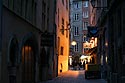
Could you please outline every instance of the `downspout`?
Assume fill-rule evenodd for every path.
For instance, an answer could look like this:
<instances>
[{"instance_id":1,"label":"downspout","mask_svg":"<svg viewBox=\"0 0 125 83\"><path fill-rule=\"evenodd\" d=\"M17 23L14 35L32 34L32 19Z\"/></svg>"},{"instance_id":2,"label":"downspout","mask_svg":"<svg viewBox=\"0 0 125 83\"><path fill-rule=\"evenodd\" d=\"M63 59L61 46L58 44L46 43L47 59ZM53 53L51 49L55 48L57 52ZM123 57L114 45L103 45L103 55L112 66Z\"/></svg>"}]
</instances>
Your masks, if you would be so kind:
<instances>
[{"instance_id":1,"label":"downspout","mask_svg":"<svg viewBox=\"0 0 125 83\"><path fill-rule=\"evenodd\" d=\"M2 78L1 73L1 69L2 67L1 68L2 64L2 60L1 62L2 58L1 60L2 56L2 0L0 0L0 83L1 81L1 76Z\"/></svg>"}]
</instances>

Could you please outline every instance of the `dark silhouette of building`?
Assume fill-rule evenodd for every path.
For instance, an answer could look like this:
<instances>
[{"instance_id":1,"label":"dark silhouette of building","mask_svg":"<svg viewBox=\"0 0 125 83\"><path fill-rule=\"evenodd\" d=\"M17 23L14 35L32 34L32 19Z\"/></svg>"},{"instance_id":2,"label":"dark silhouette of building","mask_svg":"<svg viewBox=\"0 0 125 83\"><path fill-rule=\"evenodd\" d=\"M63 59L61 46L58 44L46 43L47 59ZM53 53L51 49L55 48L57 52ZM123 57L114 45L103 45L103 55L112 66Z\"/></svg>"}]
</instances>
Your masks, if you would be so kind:
<instances>
[{"instance_id":1,"label":"dark silhouette of building","mask_svg":"<svg viewBox=\"0 0 125 83\"><path fill-rule=\"evenodd\" d=\"M56 0L49 0L51 1L45 0L0 0L0 83L36 83L45 80L51 79L57 76L57 57L55 49L56 49L56 28L55 26Z\"/></svg>"},{"instance_id":2,"label":"dark silhouette of building","mask_svg":"<svg viewBox=\"0 0 125 83\"><path fill-rule=\"evenodd\" d=\"M93 19L94 22L95 20L95 27L98 27L99 30L98 41L97 51L98 63L102 65L102 78L107 79L108 83L124 83L125 79L125 50L124 52L125 44L124 34L125 28L124 30L125 22L124 24L125 14L124 15L125 7L125 1L123 0L89 0L91 1L95 1L95 4L93 8L93 12L95 15Z\"/></svg>"}]
</instances>

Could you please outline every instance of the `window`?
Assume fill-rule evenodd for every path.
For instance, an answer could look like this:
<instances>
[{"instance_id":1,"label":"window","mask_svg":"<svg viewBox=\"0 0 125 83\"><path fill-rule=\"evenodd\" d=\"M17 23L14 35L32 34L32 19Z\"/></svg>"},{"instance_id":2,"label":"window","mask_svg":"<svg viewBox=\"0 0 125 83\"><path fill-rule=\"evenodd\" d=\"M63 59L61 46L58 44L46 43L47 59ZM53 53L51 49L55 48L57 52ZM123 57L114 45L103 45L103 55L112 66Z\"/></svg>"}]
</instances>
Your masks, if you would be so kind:
<instances>
[{"instance_id":1,"label":"window","mask_svg":"<svg viewBox=\"0 0 125 83\"><path fill-rule=\"evenodd\" d=\"M88 40L88 38L86 34L84 34L83 38L83 42L89 41Z\"/></svg>"},{"instance_id":2,"label":"window","mask_svg":"<svg viewBox=\"0 0 125 83\"><path fill-rule=\"evenodd\" d=\"M45 29L45 18L46 20L45 15L46 17L45 13L42 13L42 28Z\"/></svg>"},{"instance_id":3,"label":"window","mask_svg":"<svg viewBox=\"0 0 125 83\"><path fill-rule=\"evenodd\" d=\"M83 7L88 7L88 1L84 1L83 3Z\"/></svg>"},{"instance_id":4,"label":"window","mask_svg":"<svg viewBox=\"0 0 125 83\"><path fill-rule=\"evenodd\" d=\"M78 20L79 18L79 14L75 14L74 16L74 20Z\"/></svg>"},{"instance_id":5,"label":"window","mask_svg":"<svg viewBox=\"0 0 125 83\"><path fill-rule=\"evenodd\" d=\"M68 11L68 0L66 0L66 8Z\"/></svg>"},{"instance_id":6,"label":"window","mask_svg":"<svg viewBox=\"0 0 125 83\"><path fill-rule=\"evenodd\" d=\"M21 5L22 3L21 7L22 6L21 10L22 14L23 17L26 18L26 4L27 6L26 0L22 0L22 1Z\"/></svg>"},{"instance_id":7,"label":"window","mask_svg":"<svg viewBox=\"0 0 125 83\"><path fill-rule=\"evenodd\" d=\"M42 5L42 10L45 14L46 10L46 4L43 0Z\"/></svg>"},{"instance_id":8,"label":"window","mask_svg":"<svg viewBox=\"0 0 125 83\"><path fill-rule=\"evenodd\" d=\"M83 42L87 41L86 40L86 36L84 34L83 38Z\"/></svg>"},{"instance_id":9,"label":"window","mask_svg":"<svg viewBox=\"0 0 125 83\"><path fill-rule=\"evenodd\" d=\"M77 28L75 25L74 30L74 36L78 36L79 34L78 26Z\"/></svg>"},{"instance_id":10,"label":"window","mask_svg":"<svg viewBox=\"0 0 125 83\"><path fill-rule=\"evenodd\" d=\"M79 8L79 5L76 1L74 4L74 8L77 9Z\"/></svg>"},{"instance_id":11,"label":"window","mask_svg":"<svg viewBox=\"0 0 125 83\"><path fill-rule=\"evenodd\" d=\"M25 16L26 14L26 19L30 21L31 23L33 19L33 5L32 7L33 3L32 0L26 0L26 5L25 3L26 11L25 9L26 13ZM19 11L17 10L16 10L17 12ZM20 0L16 0L18 1ZM19 5L18 3L17 5ZM15 2L15 1L14 0L14 2ZM15 7L14 6L14 8L15 8Z\"/></svg>"},{"instance_id":12,"label":"window","mask_svg":"<svg viewBox=\"0 0 125 83\"><path fill-rule=\"evenodd\" d=\"M37 5L35 1L33 4L33 24L36 25L36 5Z\"/></svg>"},{"instance_id":13,"label":"window","mask_svg":"<svg viewBox=\"0 0 125 83\"><path fill-rule=\"evenodd\" d=\"M60 53L60 55L63 55L64 47L61 46Z\"/></svg>"},{"instance_id":14,"label":"window","mask_svg":"<svg viewBox=\"0 0 125 83\"><path fill-rule=\"evenodd\" d=\"M46 4L43 0L42 5L42 28L45 29L46 17Z\"/></svg>"},{"instance_id":15,"label":"window","mask_svg":"<svg viewBox=\"0 0 125 83\"><path fill-rule=\"evenodd\" d=\"M68 38L68 25L69 27L68 22L66 22L66 27L67 25L66 29L67 27L66 34L66 38Z\"/></svg>"},{"instance_id":16,"label":"window","mask_svg":"<svg viewBox=\"0 0 125 83\"><path fill-rule=\"evenodd\" d=\"M49 28L49 6L47 9L47 31Z\"/></svg>"},{"instance_id":17,"label":"window","mask_svg":"<svg viewBox=\"0 0 125 83\"><path fill-rule=\"evenodd\" d=\"M21 3L22 1L21 0L15 0L13 1L13 0L9 0L9 4L11 9L13 10L14 9L14 11L16 14L21 15ZM30 3L30 1L28 1L26 2L26 8L27 8L27 11L26 12L27 12L27 14L29 15L30 12L31 12L31 9L28 8L32 8L30 4L32 4L32 2ZM28 21L30 18L29 18L30 16L27 16L28 17ZM29 4L30 3L30 4Z\"/></svg>"},{"instance_id":18,"label":"window","mask_svg":"<svg viewBox=\"0 0 125 83\"><path fill-rule=\"evenodd\" d=\"M83 22L83 30L87 30L88 22Z\"/></svg>"},{"instance_id":19,"label":"window","mask_svg":"<svg viewBox=\"0 0 125 83\"><path fill-rule=\"evenodd\" d=\"M62 17L62 28L61 32L64 36L64 19Z\"/></svg>"},{"instance_id":20,"label":"window","mask_svg":"<svg viewBox=\"0 0 125 83\"><path fill-rule=\"evenodd\" d=\"M60 43L60 37L58 37L57 43L58 41L57 45L57 49L59 55L59 51Z\"/></svg>"},{"instance_id":21,"label":"window","mask_svg":"<svg viewBox=\"0 0 125 83\"><path fill-rule=\"evenodd\" d=\"M76 43L76 45L74 47L74 51L77 52L78 52L78 43Z\"/></svg>"},{"instance_id":22,"label":"window","mask_svg":"<svg viewBox=\"0 0 125 83\"><path fill-rule=\"evenodd\" d=\"M59 7L58 9L58 28L59 26Z\"/></svg>"},{"instance_id":23,"label":"window","mask_svg":"<svg viewBox=\"0 0 125 83\"><path fill-rule=\"evenodd\" d=\"M84 11L83 14L83 18L88 18L88 11Z\"/></svg>"},{"instance_id":24,"label":"window","mask_svg":"<svg viewBox=\"0 0 125 83\"><path fill-rule=\"evenodd\" d=\"M64 4L64 0L62 0L63 6Z\"/></svg>"},{"instance_id":25,"label":"window","mask_svg":"<svg viewBox=\"0 0 125 83\"><path fill-rule=\"evenodd\" d=\"M14 1L13 0L9 0L9 8L13 10L14 6Z\"/></svg>"}]
</instances>

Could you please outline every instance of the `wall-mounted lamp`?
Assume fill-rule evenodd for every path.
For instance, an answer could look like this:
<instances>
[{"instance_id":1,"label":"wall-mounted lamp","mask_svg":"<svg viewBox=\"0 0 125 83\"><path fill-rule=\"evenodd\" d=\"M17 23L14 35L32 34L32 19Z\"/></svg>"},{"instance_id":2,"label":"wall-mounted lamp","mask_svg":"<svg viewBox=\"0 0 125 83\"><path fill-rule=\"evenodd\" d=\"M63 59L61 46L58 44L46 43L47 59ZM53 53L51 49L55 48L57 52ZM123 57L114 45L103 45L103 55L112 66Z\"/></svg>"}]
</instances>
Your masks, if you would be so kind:
<instances>
[{"instance_id":1,"label":"wall-mounted lamp","mask_svg":"<svg viewBox=\"0 0 125 83\"><path fill-rule=\"evenodd\" d=\"M65 30L64 27L61 29L60 28L61 33L62 31L65 32L63 31L67 30L65 31L70 30L70 24L67 24L67 28Z\"/></svg>"},{"instance_id":2,"label":"wall-mounted lamp","mask_svg":"<svg viewBox=\"0 0 125 83\"><path fill-rule=\"evenodd\" d=\"M59 30L61 31L65 31L66 29L66 31L71 29L69 28L65 28L67 29L62 28L62 29Z\"/></svg>"},{"instance_id":3,"label":"wall-mounted lamp","mask_svg":"<svg viewBox=\"0 0 125 83\"><path fill-rule=\"evenodd\" d=\"M76 41L73 40L71 43L71 45L75 46L76 45Z\"/></svg>"},{"instance_id":4,"label":"wall-mounted lamp","mask_svg":"<svg viewBox=\"0 0 125 83\"><path fill-rule=\"evenodd\" d=\"M107 6L97 6L96 3L97 5L97 0L92 0L90 1L93 8L107 8Z\"/></svg>"}]
</instances>

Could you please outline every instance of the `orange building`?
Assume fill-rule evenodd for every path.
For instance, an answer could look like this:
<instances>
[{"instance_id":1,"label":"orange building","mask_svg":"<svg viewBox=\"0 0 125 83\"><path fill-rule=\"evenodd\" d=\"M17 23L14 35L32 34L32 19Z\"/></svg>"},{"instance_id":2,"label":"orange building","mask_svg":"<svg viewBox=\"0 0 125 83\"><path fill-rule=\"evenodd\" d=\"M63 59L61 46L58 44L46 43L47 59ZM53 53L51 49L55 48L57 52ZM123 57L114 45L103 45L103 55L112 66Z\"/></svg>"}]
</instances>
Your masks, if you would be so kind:
<instances>
[{"instance_id":1,"label":"orange building","mask_svg":"<svg viewBox=\"0 0 125 83\"><path fill-rule=\"evenodd\" d=\"M61 74L59 73L64 72L68 70L68 63L69 49L69 0L57 0L57 5L56 9L57 7L56 12L57 12L56 15L56 20L57 34L57 47L58 61L58 74Z\"/></svg>"}]
</instances>

